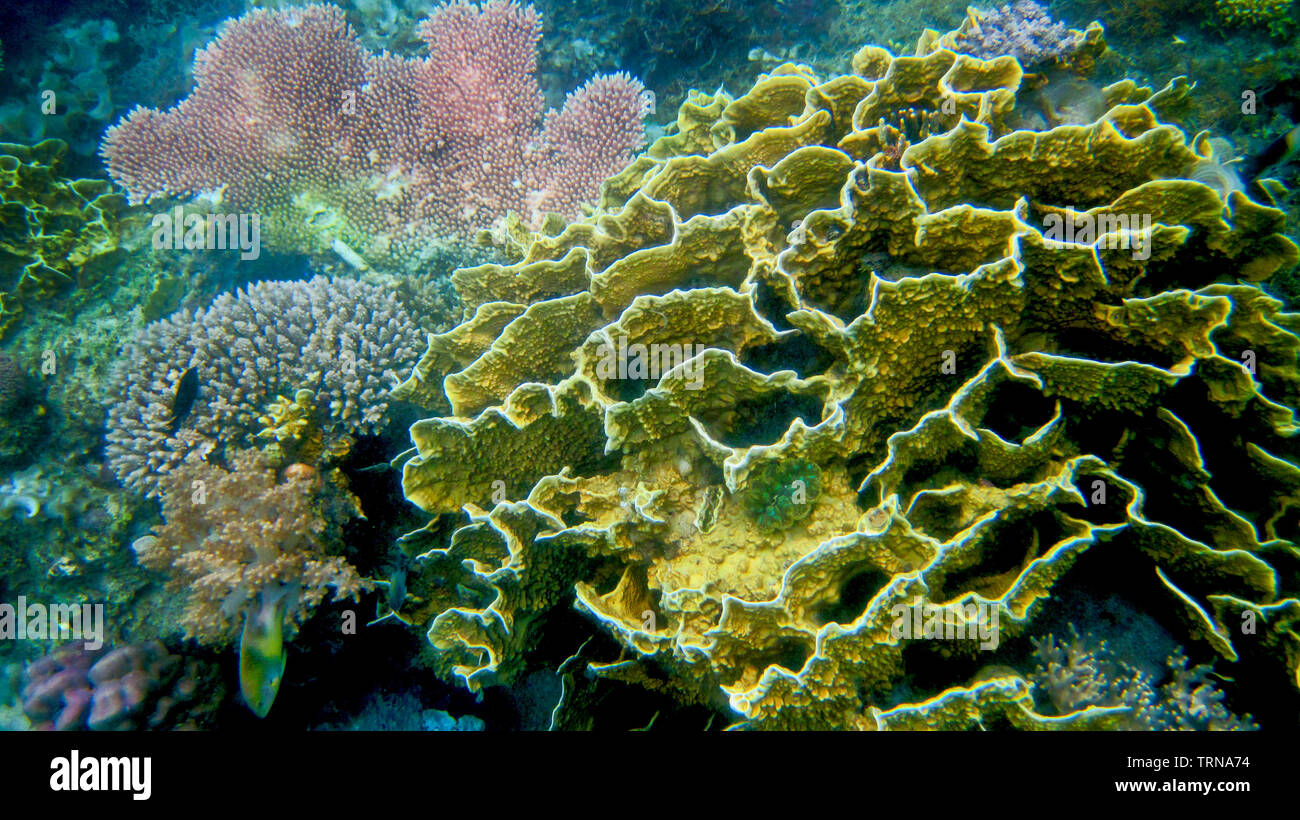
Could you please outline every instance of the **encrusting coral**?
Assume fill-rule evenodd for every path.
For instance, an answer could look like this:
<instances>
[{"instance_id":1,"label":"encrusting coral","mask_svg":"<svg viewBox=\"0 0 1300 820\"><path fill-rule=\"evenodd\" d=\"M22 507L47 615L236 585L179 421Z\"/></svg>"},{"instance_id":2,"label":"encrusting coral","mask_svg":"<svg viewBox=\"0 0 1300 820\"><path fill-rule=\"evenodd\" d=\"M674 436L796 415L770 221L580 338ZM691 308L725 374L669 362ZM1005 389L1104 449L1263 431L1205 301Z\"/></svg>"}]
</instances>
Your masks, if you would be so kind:
<instances>
[{"instance_id":1,"label":"encrusting coral","mask_svg":"<svg viewBox=\"0 0 1300 820\"><path fill-rule=\"evenodd\" d=\"M1295 566L1300 320L1254 284L1296 265L1300 252L1281 232L1282 212L1186 178L1210 153L1205 135L1189 139L1173 119L1190 86L1180 78L1157 92L1127 80L1101 89L1104 107L1092 121L1017 131L1024 68L1009 54L982 60L951 49L959 33L925 32L913 56L865 46L847 75L820 78L804 65L780 65L742 96L696 93L679 109L676 128L605 186L598 213L561 231L516 235L516 263L457 270L452 280L466 310L461 325L438 335L397 395L435 412L413 426L402 482L408 499L436 518L406 544L424 550L421 574L410 577L439 670L471 689L516 680L527 668L538 627L555 608L575 606L622 648L606 658L575 654L557 720L581 708L583 688L618 680L721 709L747 728L974 728L995 721L1021 728L1091 728L1105 723L1096 711L1066 720L1036 711L1030 682L1013 670L973 681L981 644L896 634L898 608L930 607L973 629L967 613L996 611L1002 642L1019 639L1095 546L1158 590L1150 603L1228 671L1237 662L1298 687L1300 602L1275 567ZM744 507L745 484L773 463L815 466L821 491L805 518L762 531ZM1075 34L1068 70L1084 76L1105 46L1100 25ZM942 656L946 682L913 680L903 656ZM891 158L904 112L928 131ZM609 368L610 356L656 355L672 366ZM465 516L447 541L444 516Z\"/></svg>"}]
</instances>

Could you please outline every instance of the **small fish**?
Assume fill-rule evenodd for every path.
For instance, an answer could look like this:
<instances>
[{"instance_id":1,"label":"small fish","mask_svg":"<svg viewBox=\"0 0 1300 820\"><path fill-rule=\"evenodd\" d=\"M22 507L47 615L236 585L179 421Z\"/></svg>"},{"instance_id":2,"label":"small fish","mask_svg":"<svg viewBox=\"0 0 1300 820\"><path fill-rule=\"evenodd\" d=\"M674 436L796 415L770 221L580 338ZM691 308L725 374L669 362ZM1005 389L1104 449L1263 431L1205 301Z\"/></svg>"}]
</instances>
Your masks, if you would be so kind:
<instances>
[{"instance_id":1,"label":"small fish","mask_svg":"<svg viewBox=\"0 0 1300 820\"><path fill-rule=\"evenodd\" d=\"M1188 42L1176 34L1172 36L1172 45L1187 45Z\"/></svg>"},{"instance_id":2,"label":"small fish","mask_svg":"<svg viewBox=\"0 0 1300 820\"><path fill-rule=\"evenodd\" d=\"M198 396L199 386L197 368L192 366L184 371L177 381L170 410L170 415L167 421L170 434L174 435L180 428L184 420L192 410Z\"/></svg>"},{"instance_id":3,"label":"small fish","mask_svg":"<svg viewBox=\"0 0 1300 820\"><path fill-rule=\"evenodd\" d=\"M242 696L250 709L259 719L266 716L275 700L286 667L286 655L283 637L283 622L292 593L290 588L280 586L263 590L256 605L247 609L239 649L239 676Z\"/></svg>"},{"instance_id":4,"label":"small fish","mask_svg":"<svg viewBox=\"0 0 1300 820\"><path fill-rule=\"evenodd\" d=\"M399 611L407 596L407 567L396 567L389 573L387 584L387 606L394 612Z\"/></svg>"},{"instance_id":5,"label":"small fish","mask_svg":"<svg viewBox=\"0 0 1300 820\"><path fill-rule=\"evenodd\" d=\"M1246 161L1243 176L1249 179L1255 179L1265 171L1273 167L1283 165L1296 159L1300 154L1300 125L1298 125L1274 141L1256 156Z\"/></svg>"}]
</instances>

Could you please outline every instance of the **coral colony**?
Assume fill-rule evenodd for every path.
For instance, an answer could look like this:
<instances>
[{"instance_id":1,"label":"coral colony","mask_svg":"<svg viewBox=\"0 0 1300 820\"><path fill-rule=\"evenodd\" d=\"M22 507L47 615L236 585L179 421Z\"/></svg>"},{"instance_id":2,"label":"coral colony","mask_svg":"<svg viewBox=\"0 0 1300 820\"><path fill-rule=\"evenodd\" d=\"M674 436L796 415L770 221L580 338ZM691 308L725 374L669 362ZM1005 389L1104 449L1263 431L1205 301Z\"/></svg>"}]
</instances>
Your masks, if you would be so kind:
<instances>
[{"instance_id":1,"label":"coral colony","mask_svg":"<svg viewBox=\"0 0 1300 820\"><path fill-rule=\"evenodd\" d=\"M835 5L846 24L799 27L804 4L770 4L806 42L770 43L760 14L729 16L738 41L680 70L713 80L655 88L675 111L657 112L643 79L673 73L672 45L583 30L560 10L544 43L541 11L521 2L454 0L415 20L400 5L280 5L169 33L70 19L58 36L147 38L160 55L193 45L193 76L162 83L162 57L102 73L99 155L80 131L0 147L0 720L47 729L220 728L231 710L331 729L641 728L658 716L745 729L1255 730L1300 715L1300 525L1300 324L1291 122L1238 124L1187 78L1123 79L1101 22L1075 30L1030 0L953 17L945 34L914 9L905 49L860 42L862 4ZM1226 2L1207 7L1215 31L1285 26L1274 4ZM487 690L514 713L444 713L451 696ZM121 57L63 49L43 71L89 77L83 62ZM593 19L644 14L646 3L585 0ZM350 659L415 641L422 649L379 666ZM686 3L682 38L720 37ZM365 697L336 696L324 668ZM314 685L282 685L313 666ZM0 98L0 121L22 119Z\"/></svg>"},{"instance_id":2,"label":"coral colony","mask_svg":"<svg viewBox=\"0 0 1300 820\"><path fill-rule=\"evenodd\" d=\"M109 379L116 402L108 409L107 460L125 485L153 492L158 476L182 462L190 454L205 455L226 445L249 446L261 429L259 420L278 396L309 388L323 408L322 427L333 436L374 432L383 422L389 392L417 359L421 334L394 295L368 283L319 277L306 281L268 281L218 296L211 306L191 312L184 310L144 327L128 342ZM187 412L176 406L177 389L185 373L192 373L197 392Z\"/></svg>"},{"instance_id":3,"label":"coral colony","mask_svg":"<svg viewBox=\"0 0 1300 820\"><path fill-rule=\"evenodd\" d=\"M459 1L439 8L418 27L430 56L417 60L367 52L339 8L327 5L252 12L226 26L216 40L196 56L194 92L170 111L137 108L109 131L102 149L111 176L139 203L171 195L194 197L224 211L261 213L269 248L310 252L331 248L366 259L418 261L431 241L466 240L510 210L535 223L545 211L577 216L579 202L593 200L602 180L622 168L642 142L642 122L649 104L641 84L623 72L595 77L568 96L562 109L547 111L535 75L542 20L533 7L495 1L482 7Z\"/></svg>"}]
</instances>

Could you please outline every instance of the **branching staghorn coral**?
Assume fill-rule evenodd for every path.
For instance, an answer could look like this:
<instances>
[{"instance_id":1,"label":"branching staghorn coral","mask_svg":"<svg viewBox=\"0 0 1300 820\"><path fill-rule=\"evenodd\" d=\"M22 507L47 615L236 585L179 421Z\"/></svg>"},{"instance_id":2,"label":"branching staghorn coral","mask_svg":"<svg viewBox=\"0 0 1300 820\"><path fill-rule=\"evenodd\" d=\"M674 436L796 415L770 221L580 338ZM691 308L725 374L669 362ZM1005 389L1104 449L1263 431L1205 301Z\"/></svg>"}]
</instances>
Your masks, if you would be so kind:
<instances>
[{"instance_id":1,"label":"branching staghorn coral","mask_svg":"<svg viewBox=\"0 0 1300 820\"><path fill-rule=\"evenodd\" d=\"M318 276L308 281L260 282L234 294L222 294L207 310L183 311L145 327L128 343L112 378L112 394L120 399L108 412L108 460L120 479L129 487L155 495L158 477L192 452L202 455L251 445L264 426L259 420L281 396L292 396L304 389L313 391L313 408L327 445L341 437L374 432L384 425L389 391L416 357L423 333L392 294L369 283ZM187 402L181 401L185 380L190 379L198 392Z\"/></svg>"}]
</instances>

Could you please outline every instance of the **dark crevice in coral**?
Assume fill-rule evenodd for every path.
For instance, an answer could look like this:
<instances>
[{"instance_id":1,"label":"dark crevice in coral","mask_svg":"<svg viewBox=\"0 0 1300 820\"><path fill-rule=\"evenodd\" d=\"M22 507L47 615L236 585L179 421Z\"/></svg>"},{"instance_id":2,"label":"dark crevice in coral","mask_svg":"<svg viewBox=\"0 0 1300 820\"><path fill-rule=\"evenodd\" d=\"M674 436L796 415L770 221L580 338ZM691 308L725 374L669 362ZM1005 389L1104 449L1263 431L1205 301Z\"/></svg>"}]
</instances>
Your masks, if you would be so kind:
<instances>
[{"instance_id":1,"label":"dark crevice in coral","mask_svg":"<svg viewBox=\"0 0 1300 820\"><path fill-rule=\"evenodd\" d=\"M1272 521L1273 530L1276 537L1294 543L1300 543L1300 509L1293 507L1277 518Z\"/></svg>"},{"instance_id":2,"label":"dark crevice in coral","mask_svg":"<svg viewBox=\"0 0 1300 820\"><path fill-rule=\"evenodd\" d=\"M590 477L619 469L620 457L618 453L604 454L597 451L591 451L586 459L576 460L572 465L574 478ZM533 483L529 483L524 490L524 496L532 489Z\"/></svg>"},{"instance_id":3,"label":"dark crevice in coral","mask_svg":"<svg viewBox=\"0 0 1300 820\"><path fill-rule=\"evenodd\" d=\"M1056 401L1044 395L1032 385L1017 380L1007 380L999 383L994 389L992 398L978 426L989 429L1008 442L1020 443L1050 421L1055 410Z\"/></svg>"},{"instance_id":4,"label":"dark crevice in coral","mask_svg":"<svg viewBox=\"0 0 1300 820\"><path fill-rule=\"evenodd\" d=\"M1226 507L1250 521L1261 531L1264 522L1273 515L1276 496L1281 490L1274 480L1255 467L1246 451L1245 442L1252 442L1263 447L1277 457L1295 459L1294 454L1273 445L1280 442L1271 429L1259 423L1252 412L1232 417L1209 400L1210 388L1196 375L1180 381L1168 394L1166 404L1194 433L1203 432L1197 438L1197 444L1206 469L1210 474L1209 487Z\"/></svg>"},{"instance_id":5,"label":"dark crevice in coral","mask_svg":"<svg viewBox=\"0 0 1300 820\"><path fill-rule=\"evenodd\" d=\"M796 333L776 341L747 349L740 357L741 362L750 369L765 373L772 373L782 370L793 370L803 379L822 373L835 362L834 357L811 340L806 334Z\"/></svg>"},{"instance_id":6,"label":"dark crevice in coral","mask_svg":"<svg viewBox=\"0 0 1300 820\"><path fill-rule=\"evenodd\" d=\"M941 461L917 461L906 470L899 484L899 498L910 498L923 489L939 489L953 483L966 483L966 477L974 474L978 468L974 453L967 448L957 452L945 454Z\"/></svg>"},{"instance_id":7,"label":"dark crevice in coral","mask_svg":"<svg viewBox=\"0 0 1300 820\"><path fill-rule=\"evenodd\" d=\"M1132 295L1136 297L1147 297L1177 289L1195 290L1224 279L1224 272L1230 268L1220 251L1209 248L1206 243L1207 235L1202 229L1191 227L1191 234L1185 243L1179 246L1169 259L1147 261L1142 279L1137 282ZM1227 280L1235 285L1235 279Z\"/></svg>"},{"instance_id":8,"label":"dark crevice in coral","mask_svg":"<svg viewBox=\"0 0 1300 820\"><path fill-rule=\"evenodd\" d=\"M875 703L880 708L885 710L904 703L917 703L931 698L952 687L955 681L965 682L975 676L979 669L990 661L993 652L954 652L954 645L965 644L968 640L949 640L945 638L911 640L905 644L902 653L902 667L907 671L902 684L895 687L888 697Z\"/></svg>"},{"instance_id":9,"label":"dark crevice in coral","mask_svg":"<svg viewBox=\"0 0 1300 820\"><path fill-rule=\"evenodd\" d=\"M922 492L916 496L908 510L908 518L914 527L925 534L942 542L948 541L964 528L968 522L964 522L961 504L958 499L946 494L931 492Z\"/></svg>"},{"instance_id":10,"label":"dark crevice in coral","mask_svg":"<svg viewBox=\"0 0 1300 820\"><path fill-rule=\"evenodd\" d=\"M806 290L801 292L801 298L806 305L832 315L839 319L847 326L869 309L872 293L871 284L874 280L869 268L859 264L855 269L852 279L835 282L833 286L825 286L818 288L808 282L800 283Z\"/></svg>"},{"instance_id":11,"label":"dark crevice in coral","mask_svg":"<svg viewBox=\"0 0 1300 820\"><path fill-rule=\"evenodd\" d=\"M949 350L941 351L933 361L922 361L918 366L922 368L933 367L933 375L929 377L930 389L921 391L914 410L905 423L898 425L904 430L916 424L926 413L946 408L959 389L974 379L988 362L991 351L982 347L970 346L951 351L955 356L948 357Z\"/></svg>"},{"instance_id":12,"label":"dark crevice in coral","mask_svg":"<svg viewBox=\"0 0 1300 820\"><path fill-rule=\"evenodd\" d=\"M1143 489L1142 515L1149 520L1166 524L1188 537L1216 547L1212 526L1226 523L1226 516L1211 517L1206 508L1207 501L1202 493L1200 480L1170 451L1171 440L1165 428L1154 428L1135 435L1126 446L1118 472ZM1088 487L1081 487L1087 496Z\"/></svg>"},{"instance_id":13,"label":"dark crevice in coral","mask_svg":"<svg viewBox=\"0 0 1300 820\"><path fill-rule=\"evenodd\" d=\"M566 527L576 527L593 520L593 519L573 507L566 507L561 513L561 519Z\"/></svg>"},{"instance_id":14,"label":"dark crevice in coral","mask_svg":"<svg viewBox=\"0 0 1300 820\"><path fill-rule=\"evenodd\" d=\"M614 591L622 579L624 566L621 562L607 562L600 565L595 572L595 576L588 581L598 595L602 596Z\"/></svg>"},{"instance_id":15,"label":"dark crevice in coral","mask_svg":"<svg viewBox=\"0 0 1300 820\"><path fill-rule=\"evenodd\" d=\"M1071 517L1100 526L1120 524L1127 520L1127 508L1132 499L1132 494L1108 476L1099 474L1079 473L1074 476L1073 482L1084 499L1084 504L1064 504L1059 507L1061 512Z\"/></svg>"},{"instance_id":16,"label":"dark crevice in coral","mask_svg":"<svg viewBox=\"0 0 1300 820\"><path fill-rule=\"evenodd\" d=\"M625 402L630 402L640 398L658 383L656 379L639 379L627 378L625 379L609 379L601 382L601 388L605 394L618 401Z\"/></svg>"},{"instance_id":17,"label":"dark crevice in coral","mask_svg":"<svg viewBox=\"0 0 1300 820\"><path fill-rule=\"evenodd\" d=\"M832 622L844 625L851 624L861 616L874 596L890 582L892 576L875 567L868 566L851 574L840 586L838 601L826 605L818 609L812 616L818 625L824 625Z\"/></svg>"},{"instance_id":18,"label":"dark crevice in coral","mask_svg":"<svg viewBox=\"0 0 1300 820\"><path fill-rule=\"evenodd\" d=\"M753 291L755 310L761 316L768 320L779 331L789 330L795 327L785 318L788 313L797 309L798 305L792 305L785 299L764 279L759 279L755 282Z\"/></svg>"},{"instance_id":19,"label":"dark crevice in coral","mask_svg":"<svg viewBox=\"0 0 1300 820\"><path fill-rule=\"evenodd\" d=\"M933 601L940 602L955 600L972 591L988 598L1001 597L1010 587L1028 562L1046 552L1052 546L1069 536L1053 512L1043 511L1026 518L997 524L994 531L983 535L985 546L979 562L975 565L947 575L933 592Z\"/></svg>"},{"instance_id":20,"label":"dark crevice in coral","mask_svg":"<svg viewBox=\"0 0 1300 820\"><path fill-rule=\"evenodd\" d=\"M1085 328L1064 328L1052 334L1056 344L1053 351L1054 355L1091 360L1097 362L1116 364L1127 362L1136 362L1166 369L1181 361L1182 352L1162 351L1149 344L1138 345L1115 339L1096 330Z\"/></svg>"},{"instance_id":21,"label":"dark crevice in coral","mask_svg":"<svg viewBox=\"0 0 1300 820\"><path fill-rule=\"evenodd\" d=\"M801 418L806 426L813 427L821 421L822 402L813 396L800 396L783 392L759 399L742 401L726 409L728 418L724 428L716 417L706 420L706 426L714 438L729 447L735 448L773 444L779 440L796 417Z\"/></svg>"},{"instance_id":22,"label":"dark crevice in coral","mask_svg":"<svg viewBox=\"0 0 1300 820\"><path fill-rule=\"evenodd\" d=\"M812 648L806 641L792 637L778 639L774 646L769 646L756 653L754 660L754 667L764 669L770 666L778 666L792 673L798 673L803 667L812 653Z\"/></svg>"},{"instance_id":23,"label":"dark crevice in coral","mask_svg":"<svg viewBox=\"0 0 1300 820\"><path fill-rule=\"evenodd\" d=\"M1125 414L1093 407L1067 399L1062 399L1063 413L1070 420L1068 431L1074 446L1080 454L1091 454L1109 463L1114 457L1116 451L1125 437L1125 433L1132 421L1131 417Z\"/></svg>"}]
</instances>

